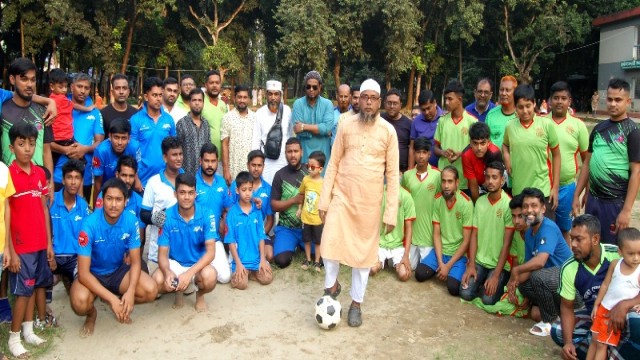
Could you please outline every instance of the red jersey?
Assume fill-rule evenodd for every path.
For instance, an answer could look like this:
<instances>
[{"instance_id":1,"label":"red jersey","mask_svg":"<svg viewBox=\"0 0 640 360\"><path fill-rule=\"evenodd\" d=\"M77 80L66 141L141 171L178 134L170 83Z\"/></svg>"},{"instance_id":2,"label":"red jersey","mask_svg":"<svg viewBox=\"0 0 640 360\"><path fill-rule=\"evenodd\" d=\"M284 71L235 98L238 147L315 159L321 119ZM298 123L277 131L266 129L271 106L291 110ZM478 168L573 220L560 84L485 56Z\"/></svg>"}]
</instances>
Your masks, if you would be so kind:
<instances>
[{"instance_id":1,"label":"red jersey","mask_svg":"<svg viewBox=\"0 0 640 360\"><path fill-rule=\"evenodd\" d=\"M44 171L39 167L31 162L31 172L27 173L19 167L15 159L9 167L10 172L15 188L15 193L9 199L9 204L11 213L10 220L10 227L12 243L17 254L22 254L34 252L47 249L47 238L45 216L42 200L42 196L48 195L48 191L46 179Z\"/></svg>"},{"instance_id":2,"label":"red jersey","mask_svg":"<svg viewBox=\"0 0 640 360\"><path fill-rule=\"evenodd\" d=\"M58 95L52 93L49 99L53 99L56 104L57 110L57 116L52 125L52 128L54 136L54 141L71 140L74 136L73 124L72 119L73 103L64 95Z\"/></svg>"},{"instance_id":3,"label":"red jersey","mask_svg":"<svg viewBox=\"0 0 640 360\"><path fill-rule=\"evenodd\" d=\"M474 153L470 145L465 148L462 153L463 176L467 179L476 179L478 186L483 186L485 179L484 171L486 167L486 165L494 161L503 161L502 155L500 150L494 143L490 143L484 157L479 159Z\"/></svg>"}]
</instances>

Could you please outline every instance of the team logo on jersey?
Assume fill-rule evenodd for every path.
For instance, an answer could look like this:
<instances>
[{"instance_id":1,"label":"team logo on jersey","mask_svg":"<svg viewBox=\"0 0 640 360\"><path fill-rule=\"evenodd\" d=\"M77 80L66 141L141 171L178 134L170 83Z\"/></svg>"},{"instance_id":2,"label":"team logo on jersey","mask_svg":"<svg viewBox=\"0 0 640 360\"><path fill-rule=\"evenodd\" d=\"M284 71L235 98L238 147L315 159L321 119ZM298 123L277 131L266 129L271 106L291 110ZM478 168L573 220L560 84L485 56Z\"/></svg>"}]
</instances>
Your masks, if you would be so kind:
<instances>
[{"instance_id":1,"label":"team logo on jersey","mask_svg":"<svg viewBox=\"0 0 640 360\"><path fill-rule=\"evenodd\" d=\"M170 124L164 124L162 128L164 129L162 130L169 130L171 128Z\"/></svg>"},{"instance_id":2,"label":"team logo on jersey","mask_svg":"<svg viewBox=\"0 0 640 360\"><path fill-rule=\"evenodd\" d=\"M124 233L121 238L120 240L124 241L130 237L130 234L128 233Z\"/></svg>"},{"instance_id":3,"label":"team logo on jersey","mask_svg":"<svg viewBox=\"0 0 640 360\"><path fill-rule=\"evenodd\" d=\"M428 183L427 190L433 192L437 189L436 188L435 184L431 183L429 185Z\"/></svg>"},{"instance_id":4,"label":"team logo on jersey","mask_svg":"<svg viewBox=\"0 0 640 360\"><path fill-rule=\"evenodd\" d=\"M92 162L92 166L95 168L99 168L101 163L99 158L96 156L94 156Z\"/></svg>"},{"instance_id":5,"label":"team logo on jersey","mask_svg":"<svg viewBox=\"0 0 640 360\"><path fill-rule=\"evenodd\" d=\"M75 222L76 220L76 222L81 220L84 218L78 215L76 215L74 219Z\"/></svg>"},{"instance_id":6,"label":"team logo on jersey","mask_svg":"<svg viewBox=\"0 0 640 360\"><path fill-rule=\"evenodd\" d=\"M193 229L193 231L197 233L198 232L202 232L203 230L204 229L200 226L195 226Z\"/></svg>"},{"instance_id":7,"label":"team logo on jersey","mask_svg":"<svg viewBox=\"0 0 640 360\"><path fill-rule=\"evenodd\" d=\"M462 135L466 136L467 134L468 136L469 131L468 127L463 127L461 130Z\"/></svg>"},{"instance_id":8,"label":"team logo on jersey","mask_svg":"<svg viewBox=\"0 0 640 360\"><path fill-rule=\"evenodd\" d=\"M95 120L95 116L93 115L89 115L88 117L87 115L87 120Z\"/></svg>"},{"instance_id":9,"label":"team logo on jersey","mask_svg":"<svg viewBox=\"0 0 640 360\"><path fill-rule=\"evenodd\" d=\"M457 220L461 220L462 219L462 215L460 211L456 211L455 214L455 216Z\"/></svg>"},{"instance_id":10,"label":"team logo on jersey","mask_svg":"<svg viewBox=\"0 0 640 360\"><path fill-rule=\"evenodd\" d=\"M625 139L624 134L620 134L616 140L616 141L620 143L624 143Z\"/></svg>"},{"instance_id":11,"label":"team logo on jersey","mask_svg":"<svg viewBox=\"0 0 640 360\"><path fill-rule=\"evenodd\" d=\"M543 129L539 127L536 130L536 136L539 137L544 137L545 134Z\"/></svg>"},{"instance_id":12,"label":"team logo on jersey","mask_svg":"<svg viewBox=\"0 0 640 360\"><path fill-rule=\"evenodd\" d=\"M571 135L573 135L575 133L575 129L571 126L567 126L566 128L566 132Z\"/></svg>"},{"instance_id":13,"label":"team logo on jersey","mask_svg":"<svg viewBox=\"0 0 640 360\"><path fill-rule=\"evenodd\" d=\"M84 247L88 245L89 239L87 234L83 231L82 230L79 234L78 242L81 247Z\"/></svg>"},{"instance_id":14,"label":"team logo on jersey","mask_svg":"<svg viewBox=\"0 0 640 360\"><path fill-rule=\"evenodd\" d=\"M96 201L95 206L96 209L102 208L103 206L103 200L102 198L98 198Z\"/></svg>"},{"instance_id":15,"label":"team logo on jersey","mask_svg":"<svg viewBox=\"0 0 640 360\"><path fill-rule=\"evenodd\" d=\"M546 241L545 238L542 238L540 241L540 245L544 245Z\"/></svg>"},{"instance_id":16,"label":"team logo on jersey","mask_svg":"<svg viewBox=\"0 0 640 360\"><path fill-rule=\"evenodd\" d=\"M504 213L503 214L503 209L497 209L496 212L496 216L497 218L501 218L502 217Z\"/></svg>"},{"instance_id":17,"label":"team logo on jersey","mask_svg":"<svg viewBox=\"0 0 640 360\"><path fill-rule=\"evenodd\" d=\"M224 192L224 188L222 187L218 187L217 190L217 192Z\"/></svg>"}]
</instances>

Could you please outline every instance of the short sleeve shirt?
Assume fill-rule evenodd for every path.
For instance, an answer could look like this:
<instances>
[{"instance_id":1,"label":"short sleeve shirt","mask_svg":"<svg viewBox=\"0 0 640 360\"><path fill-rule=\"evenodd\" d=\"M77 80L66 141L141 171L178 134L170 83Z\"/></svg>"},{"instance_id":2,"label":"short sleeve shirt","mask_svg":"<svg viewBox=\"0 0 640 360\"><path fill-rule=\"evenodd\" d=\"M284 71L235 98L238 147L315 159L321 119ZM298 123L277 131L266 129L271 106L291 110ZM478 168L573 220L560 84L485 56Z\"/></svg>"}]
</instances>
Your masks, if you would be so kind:
<instances>
[{"instance_id":1,"label":"short sleeve shirt","mask_svg":"<svg viewBox=\"0 0 640 360\"><path fill-rule=\"evenodd\" d=\"M11 214L10 221L11 240L17 254L23 254L47 249L48 243L46 228L45 214L42 201L42 197L48 195L48 189L44 171L32 162L29 174L21 169L15 161L9 167L10 175L14 185L15 193L9 197L9 202Z\"/></svg>"},{"instance_id":2,"label":"short sleeve shirt","mask_svg":"<svg viewBox=\"0 0 640 360\"><path fill-rule=\"evenodd\" d=\"M439 122L434 137L436 143L444 150L451 149L457 152L462 152L469 143L469 129L471 125L477 121L477 119L464 110L461 119L454 120L450 113L443 116ZM457 169L459 174L463 174L462 161L460 156L453 164ZM445 157L440 157L438 167L441 169L451 164ZM459 187L461 189L467 189L467 179L461 176Z\"/></svg>"},{"instance_id":3,"label":"short sleeve shirt","mask_svg":"<svg viewBox=\"0 0 640 360\"><path fill-rule=\"evenodd\" d=\"M549 257L544 267L547 268L561 266L572 254L558 226L551 220L545 217L536 234L533 234L531 227L525 233L525 261L529 261L540 253L547 253Z\"/></svg>"},{"instance_id":4,"label":"short sleeve shirt","mask_svg":"<svg viewBox=\"0 0 640 360\"><path fill-rule=\"evenodd\" d=\"M499 105L494 108L490 110L486 117L486 123L490 129L490 138L491 142L501 149L503 143L503 139L506 127L509 121L517 117L515 110L512 114L504 114L502 110L502 106Z\"/></svg>"},{"instance_id":5,"label":"short sleeve shirt","mask_svg":"<svg viewBox=\"0 0 640 360\"><path fill-rule=\"evenodd\" d=\"M230 208L234 203L234 202L231 196L230 190L222 176L215 174L211 185L204 180L200 169L196 174L196 205L205 207L216 215L216 224L219 224L224 210Z\"/></svg>"},{"instance_id":6,"label":"short sleeve shirt","mask_svg":"<svg viewBox=\"0 0 640 360\"><path fill-rule=\"evenodd\" d=\"M163 210L165 210L177 202L174 192L175 192L175 188L166 177L163 170L161 172L150 179L145 188L142 203L142 209L153 212ZM149 244L148 258L157 263L157 242L160 230L156 225L149 225L148 239L146 239Z\"/></svg>"},{"instance_id":7,"label":"short sleeve shirt","mask_svg":"<svg viewBox=\"0 0 640 360\"><path fill-rule=\"evenodd\" d=\"M44 166L44 145L53 142L53 133L51 127L44 125L44 118L45 108L38 104L32 102L28 107L21 107L11 100L3 103L1 116L2 120L2 135L1 139L2 153L2 161L6 164L12 163L16 156L9 149L10 142L9 137L9 131L13 125L21 122L25 122L34 125L38 131L38 136L36 140L36 146L32 160L37 165Z\"/></svg>"},{"instance_id":8,"label":"short sleeve shirt","mask_svg":"<svg viewBox=\"0 0 640 360\"><path fill-rule=\"evenodd\" d=\"M123 156L131 156L135 158L138 163L141 161L141 154L138 142L135 140L131 139L122 154L117 154L113 149L111 139L107 139L99 144L94 152L92 162L92 172L94 177L102 177L102 181L103 183L115 176L116 169L118 160Z\"/></svg>"},{"instance_id":9,"label":"short sleeve shirt","mask_svg":"<svg viewBox=\"0 0 640 360\"><path fill-rule=\"evenodd\" d=\"M237 202L229 211L226 218L228 231L224 239L225 244L236 244L239 259L243 265L248 270L255 271L259 270L260 260L259 243L267 238L264 230L264 226L261 212L254 206L248 214L243 211ZM237 265L232 258L231 268L233 273Z\"/></svg>"},{"instance_id":10,"label":"short sleeve shirt","mask_svg":"<svg viewBox=\"0 0 640 360\"><path fill-rule=\"evenodd\" d=\"M87 203L82 196L76 195L75 199L75 203L69 211L64 203L64 188L54 194L54 200L50 208L52 236L53 250L56 255L73 255L77 254L78 237L83 220L89 216L91 212Z\"/></svg>"},{"instance_id":11,"label":"short sleeve shirt","mask_svg":"<svg viewBox=\"0 0 640 360\"><path fill-rule=\"evenodd\" d=\"M469 197L460 191L455 194L455 202L450 209L441 193L436 195L434 202L433 223L440 225L440 232L442 244L442 254L449 256L453 256L463 242L463 230L467 229L471 230L473 223L473 212L474 210L473 203Z\"/></svg>"},{"instance_id":12,"label":"short sleeve shirt","mask_svg":"<svg viewBox=\"0 0 640 360\"><path fill-rule=\"evenodd\" d=\"M177 204L169 208L166 213L167 217L160 236L158 240L158 247L169 247L169 258L176 261L183 267L190 267L197 263L206 252L206 242L210 241L214 243L217 238L218 240L216 217L213 213L208 211L200 206L196 206L194 216L189 221L185 221L179 212Z\"/></svg>"},{"instance_id":13,"label":"short sleeve shirt","mask_svg":"<svg viewBox=\"0 0 640 360\"><path fill-rule=\"evenodd\" d=\"M299 188L303 178L307 175L308 171L306 166L304 163L299 170L293 169L288 165L277 171L274 177L272 185L271 199L280 200L287 200L299 194ZM298 205L293 205L284 211L280 212L278 225L289 228L300 229L302 225L301 220L296 216Z\"/></svg>"},{"instance_id":14,"label":"short sleeve shirt","mask_svg":"<svg viewBox=\"0 0 640 360\"><path fill-rule=\"evenodd\" d=\"M304 224L313 225L318 225L322 224L319 214L318 208L318 204L323 183L322 179L314 180L309 176L305 176L299 188L299 192L304 195L303 206L301 214L301 219Z\"/></svg>"},{"instance_id":15,"label":"short sleeve shirt","mask_svg":"<svg viewBox=\"0 0 640 360\"><path fill-rule=\"evenodd\" d=\"M558 123L550 118L556 129L561 157L560 185L563 186L574 182L579 169L578 155L587 151L589 142L589 133L583 121L567 113L567 117Z\"/></svg>"},{"instance_id":16,"label":"short sleeve shirt","mask_svg":"<svg viewBox=\"0 0 640 360\"><path fill-rule=\"evenodd\" d=\"M8 167L4 163L0 162L0 219L4 219L5 205L5 200L12 196L16 192L10 174ZM6 231L7 231L4 220L0 221L0 251L4 251L5 247L6 237Z\"/></svg>"},{"instance_id":17,"label":"short sleeve shirt","mask_svg":"<svg viewBox=\"0 0 640 360\"><path fill-rule=\"evenodd\" d=\"M403 174L401 181L401 186L409 192L413 200L416 214L416 219L412 228L412 244L421 247L433 247L433 227L432 223L433 219L434 197L440 192L441 182L440 170L433 166L429 165L426 176L423 178L417 174L417 168L409 170Z\"/></svg>"},{"instance_id":18,"label":"short sleeve shirt","mask_svg":"<svg viewBox=\"0 0 640 360\"><path fill-rule=\"evenodd\" d=\"M400 188L399 193L399 209L397 217L396 226L393 231L387 234L385 226L381 226L380 239L379 247L386 249L393 249L403 247L403 243L405 236L405 221L415 221L416 217L416 213L413 199L410 193L403 188ZM386 188L383 197L382 207L383 211L386 209ZM382 219L384 215L383 213L381 219L381 224L383 223Z\"/></svg>"},{"instance_id":19,"label":"short sleeve shirt","mask_svg":"<svg viewBox=\"0 0 640 360\"><path fill-rule=\"evenodd\" d=\"M139 221L140 228L143 229L147 226L145 223L141 221L140 214L142 207L142 197L136 191L129 190L129 196L126 202L124 211L128 212L136 217ZM98 209L103 207L103 194L101 191L97 196L94 208Z\"/></svg>"},{"instance_id":20,"label":"short sleeve shirt","mask_svg":"<svg viewBox=\"0 0 640 360\"><path fill-rule=\"evenodd\" d=\"M506 128L504 136L504 143L509 149L511 160L512 192L514 196L520 194L525 187L532 187L540 189L547 198L551 192L552 172L551 167L550 150L554 149L559 146L556 128L548 118L535 116L532 123L525 127L518 119L510 121Z\"/></svg>"},{"instance_id":21,"label":"short sleeve shirt","mask_svg":"<svg viewBox=\"0 0 640 360\"><path fill-rule=\"evenodd\" d=\"M91 257L90 273L98 275L109 275L116 271L123 263L125 253L133 249L137 249L141 246L138 220L132 215L124 211L114 225L110 224L105 220L103 209L97 209L95 212L87 217L83 223L78 238L78 256Z\"/></svg>"},{"instance_id":22,"label":"short sleeve shirt","mask_svg":"<svg viewBox=\"0 0 640 360\"><path fill-rule=\"evenodd\" d=\"M464 177L468 180L475 179L479 186L483 186L485 180L485 176L484 172L487 165L488 164L494 161L503 161L502 154L499 148L491 142L488 146L486 154L483 158L477 158L470 145L466 147L461 156Z\"/></svg>"},{"instance_id":23,"label":"short sleeve shirt","mask_svg":"<svg viewBox=\"0 0 640 360\"><path fill-rule=\"evenodd\" d=\"M262 200L261 211L263 215L263 221L268 216L273 215L273 212L270 201L271 191L271 186L261 177L261 183L260 187L253 189L252 196L254 198L258 198ZM239 196L236 191L237 185L235 179L230 186L229 191L231 198L231 204L228 206L231 206L239 201Z\"/></svg>"},{"instance_id":24,"label":"short sleeve shirt","mask_svg":"<svg viewBox=\"0 0 640 360\"><path fill-rule=\"evenodd\" d=\"M103 128L106 139L109 137L109 131L110 125L113 120L117 118L123 118L129 120L139 110L128 104L126 110L121 112L117 110L110 104L100 110L101 114L103 118Z\"/></svg>"},{"instance_id":25,"label":"short sleeve shirt","mask_svg":"<svg viewBox=\"0 0 640 360\"><path fill-rule=\"evenodd\" d=\"M398 138L400 171L405 172L408 168L408 162L409 146L411 137L410 136L412 124L412 120L405 115L401 115L400 119L396 120L391 120L386 113L382 113L381 117L388 121L392 125L396 131Z\"/></svg>"},{"instance_id":26,"label":"short sleeve shirt","mask_svg":"<svg viewBox=\"0 0 640 360\"><path fill-rule=\"evenodd\" d=\"M503 190L499 199L493 204L487 194L478 198L475 205L473 220L473 226L477 231L477 245L476 262L486 268L491 269L496 269L504 241L504 234L507 229L513 229L512 218L509 204L511 197ZM509 271L510 267L508 263L505 263L505 270Z\"/></svg>"}]
</instances>

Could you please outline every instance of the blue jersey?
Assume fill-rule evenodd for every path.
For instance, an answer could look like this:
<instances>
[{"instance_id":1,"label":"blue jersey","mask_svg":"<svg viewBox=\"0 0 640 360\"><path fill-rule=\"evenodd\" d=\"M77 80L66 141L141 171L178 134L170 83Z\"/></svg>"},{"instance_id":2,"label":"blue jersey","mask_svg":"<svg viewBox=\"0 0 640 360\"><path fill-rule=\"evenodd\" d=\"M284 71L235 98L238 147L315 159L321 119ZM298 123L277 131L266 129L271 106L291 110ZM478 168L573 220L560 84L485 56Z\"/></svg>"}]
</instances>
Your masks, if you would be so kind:
<instances>
[{"instance_id":1,"label":"blue jersey","mask_svg":"<svg viewBox=\"0 0 640 360\"><path fill-rule=\"evenodd\" d=\"M138 141L141 153L144 155L139 163L139 168L138 175L143 186L146 186L147 181L154 175L158 174L165 166L161 149L161 142L168 136L176 136L176 130L175 123L171 116L162 109L160 111L160 116L157 122L149 116L145 105L144 107L130 118L131 128L131 138Z\"/></svg>"},{"instance_id":2,"label":"blue jersey","mask_svg":"<svg viewBox=\"0 0 640 360\"><path fill-rule=\"evenodd\" d=\"M13 95L13 92L4 89L0 89L0 114L2 110L2 103L11 99L12 99Z\"/></svg>"},{"instance_id":3,"label":"blue jersey","mask_svg":"<svg viewBox=\"0 0 640 360\"><path fill-rule=\"evenodd\" d=\"M540 253L548 253L549 257L544 267L548 268L562 265L565 261L573 255L557 225L545 216L536 234L534 235L531 228L527 229L525 235L525 261L528 261Z\"/></svg>"},{"instance_id":4,"label":"blue jersey","mask_svg":"<svg viewBox=\"0 0 640 360\"><path fill-rule=\"evenodd\" d=\"M166 219L160 236L158 240L158 247L169 247L169 258L174 260L184 267L190 267L200 260L206 252L206 242L211 241L213 242L218 239L216 218L214 214L201 206L196 206L193 218L186 222L179 213L179 205L175 204L166 211Z\"/></svg>"},{"instance_id":5,"label":"blue jersey","mask_svg":"<svg viewBox=\"0 0 640 360\"><path fill-rule=\"evenodd\" d=\"M96 107L94 110L87 112L83 112L76 110L72 112L74 132L74 140L80 144L87 146L91 146L94 142L94 135L104 135L102 116L100 112ZM55 165L54 174L54 182L58 183L62 183L62 166L68 161L68 157L65 155L61 155L58 161ZM92 184L92 172L89 164L91 164L93 153L86 153L84 156L87 166L85 166L84 175L84 184L88 185Z\"/></svg>"},{"instance_id":6,"label":"blue jersey","mask_svg":"<svg viewBox=\"0 0 640 360\"><path fill-rule=\"evenodd\" d=\"M69 211L64 202L63 189L55 193L53 202L50 209L53 248L55 255L69 255L77 253L77 240L80 232L80 228L83 220L90 215L89 206L82 196L76 195L75 204Z\"/></svg>"},{"instance_id":7,"label":"blue jersey","mask_svg":"<svg viewBox=\"0 0 640 360\"><path fill-rule=\"evenodd\" d=\"M271 186L261 177L261 186L253 190L252 196L255 198L260 198L262 201L261 211L263 216L263 221L268 216L273 214L270 202ZM239 200L239 196L236 191L237 185L235 179L230 186L230 190L231 198L233 203L237 203Z\"/></svg>"},{"instance_id":8,"label":"blue jersey","mask_svg":"<svg viewBox=\"0 0 640 360\"><path fill-rule=\"evenodd\" d=\"M91 257L91 264L90 269L91 273L98 275L107 275L112 273L118 269L123 263L125 254L130 250L140 248L139 220L127 212L123 212L115 224L111 225L105 219L103 209L98 209L92 214L88 216L82 224L80 233L78 239L79 246L78 251L78 256Z\"/></svg>"},{"instance_id":9,"label":"blue jersey","mask_svg":"<svg viewBox=\"0 0 640 360\"><path fill-rule=\"evenodd\" d=\"M142 207L142 197L137 192L129 190L129 196L125 205L124 211L129 213L133 215L139 220L141 220L140 214ZM103 206L103 194L101 191L96 198L96 202L94 208L97 209L101 209ZM141 221L139 221L140 228L144 228L145 224Z\"/></svg>"},{"instance_id":10,"label":"blue jersey","mask_svg":"<svg viewBox=\"0 0 640 360\"><path fill-rule=\"evenodd\" d=\"M230 208L234 203L231 197L229 189L223 177L217 174L214 174L212 185L210 185L203 179L201 169L199 169L196 174L196 188L197 194L196 201L197 205L203 206L216 215L216 224L220 223L220 219L224 210Z\"/></svg>"},{"instance_id":11,"label":"blue jersey","mask_svg":"<svg viewBox=\"0 0 640 360\"><path fill-rule=\"evenodd\" d=\"M226 219L228 231L223 241L228 244L236 244L238 256L244 267L248 270L255 271L259 270L260 260L259 243L267 238L264 229L264 225L261 212L253 206L249 214L244 213L239 204L237 203L228 211ZM235 260L232 260L231 267L233 273L236 267Z\"/></svg>"},{"instance_id":12,"label":"blue jersey","mask_svg":"<svg viewBox=\"0 0 640 360\"><path fill-rule=\"evenodd\" d=\"M98 146L94 152L92 164L92 172L94 177L102 177L103 184L108 180L115 177L117 163L120 158L121 157L126 155L134 157L138 163L141 161L141 154L138 143L135 139L131 139L122 154L118 154L113 150L111 140L107 139L100 144Z\"/></svg>"}]
</instances>

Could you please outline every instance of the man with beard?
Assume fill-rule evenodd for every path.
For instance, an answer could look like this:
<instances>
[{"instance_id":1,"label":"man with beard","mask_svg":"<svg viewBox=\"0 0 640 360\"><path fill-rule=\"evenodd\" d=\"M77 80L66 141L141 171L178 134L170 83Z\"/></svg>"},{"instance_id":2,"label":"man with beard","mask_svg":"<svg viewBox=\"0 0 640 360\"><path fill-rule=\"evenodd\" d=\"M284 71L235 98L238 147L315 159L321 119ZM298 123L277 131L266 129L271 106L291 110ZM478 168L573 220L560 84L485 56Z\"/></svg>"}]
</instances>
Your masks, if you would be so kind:
<instances>
[{"instance_id":1,"label":"man with beard","mask_svg":"<svg viewBox=\"0 0 640 360\"><path fill-rule=\"evenodd\" d=\"M330 134L334 124L333 103L329 100L319 95L322 93L322 79L320 74L316 71L310 71L304 76L305 92L305 96L298 99L294 102L292 111L293 131L302 144L302 157L301 162L306 163L308 159L308 155L314 151L322 151L329 162L331 151L331 143Z\"/></svg>"},{"instance_id":2,"label":"man with beard","mask_svg":"<svg viewBox=\"0 0 640 360\"><path fill-rule=\"evenodd\" d=\"M349 84L341 84L338 88L336 93L337 101L337 105L334 109L334 122L333 127L331 133L331 145L334 142L337 131L337 129L341 115L347 113L351 108L351 90Z\"/></svg>"},{"instance_id":3,"label":"man with beard","mask_svg":"<svg viewBox=\"0 0 640 360\"><path fill-rule=\"evenodd\" d=\"M163 93L162 104L163 110L171 116L176 124L177 124L179 120L186 116L187 112L180 107L175 105L178 97L179 90L178 85L178 81L172 77L167 77L163 82Z\"/></svg>"},{"instance_id":4,"label":"man with beard","mask_svg":"<svg viewBox=\"0 0 640 360\"><path fill-rule=\"evenodd\" d=\"M267 140L267 135L275 123L281 102L283 109L281 122L282 138L280 156L276 159L265 158L263 177L267 183L272 184L275 173L287 164L285 152L285 144L291 135L291 111L290 107L282 102L282 83L275 80L270 80L266 82L267 104L256 111L255 115L256 119L253 131L252 150L264 150L264 145Z\"/></svg>"},{"instance_id":5,"label":"man with beard","mask_svg":"<svg viewBox=\"0 0 640 360\"><path fill-rule=\"evenodd\" d=\"M431 141L431 150L429 162L432 166L437 167L438 165L438 157L433 150L435 145L434 138L435 132L440 118L444 113L440 107L438 106L434 95L432 91L427 89L420 92L418 99L421 114L416 117L412 123L410 135L410 139L408 161L408 168L410 169L414 168L416 163L413 148L413 142L419 137L425 137Z\"/></svg>"},{"instance_id":6,"label":"man with beard","mask_svg":"<svg viewBox=\"0 0 640 360\"><path fill-rule=\"evenodd\" d=\"M303 178L308 174L307 165L299 162L303 155L300 140L294 137L290 137L285 144L285 154L288 165L276 172L273 180L271 194L271 207L273 211L279 213L279 220L274 232L275 234L273 244L273 259L277 266L284 268L290 265L295 251L296 247L305 245L302 241L302 224L301 219L296 216L298 208L302 203L304 196L299 193L299 188ZM264 244L269 246L269 239Z\"/></svg>"},{"instance_id":7,"label":"man with beard","mask_svg":"<svg viewBox=\"0 0 640 360\"><path fill-rule=\"evenodd\" d=\"M568 246L555 222L544 216L546 210L544 193L536 188L525 188L522 192L522 209L526 222L529 227L525 233L525 262L512 268L508 285L509 302L516 303L516 287L535 306L539 307L542 321L534 325L530 330L531 334L539 336L550 336L551 324L559 314L560 299L558 293L560 274L560 266L572 255Z\"/></svg>"},{"instance_id":8,"label":"man with beard","mask_svg":"<svg viewBox=\"0 0 640 360\"><path fill-rule=\"evenodd\" d=\"M341 263L352 268L351 296L352 300L348 315L348 326L357 327L362 324L361 305L364 299L370 269L378 264L378 246L380 239L380 219L383 219L385 235L392 232L396 224L399 199L399 156L397 136L393 126L379 116L381 90L379 85L374 79L367 79L360 86L360 115L347 118L339 128L333 148L334 152L328 164L318 207L320 217L325 225L321 242L321 252L325 267L324 293L335 298L339 295L341 288L338 278ZM382 204L385 176L387 185L386 192L386 206L383 213Z\"/></svg>"},{"instance_id":9,"label":"man with beard","mask_svg":"<svg viewBox=\"0 0 640 360\"><path fill-rule=\"evenodd\" d=\"M233 204L228 187L223 177L216 173L218 166L218 149L212 143L205 143L200 150L200 167L196 174L196 205L206 207L216 215L216 223L219 225L218 230L221 236L216 242L215 251L215 256L212 264L216 270L217 274L217 281L221 283L228 283L231 278L231 271L227 255L222 240L222 235L226 233L226 212Z\"/></svg>"},{"instance_id":10,"label":"man with beard","mask_svg":"<svg viewBox=\"0 0 640 360\"><path fill-rule=\"evenodd\" d=\"M207 120L201 116L204 104L204 92L199 88L193 88L189 94L189 105L190 109L189 113L182 118L176 125L177 136L183 145L183 168L186 173L195 176L198 170L199 164L198 158L199 152L203 145L210 142L210 128Z\"/></svg>"},{"instance_id":11,"label":"man with beard","mask_svg":"<svg viewBox=\"0 0 640 360\"><path fill-rule=\"evenodd\" d=\"M508 74L501 79L499 87L499 100L500 104L488 112L485 121L489 127L491 132L491 142L495 144L499 149L502 146L505 129L508 122L517 116L515 107L514 96L513 97L514 91L518 84L516 78Z\"/></svg>"},{"instance_id":12,"label":"man with beard","mask_svg":"<svg viewBox=\"0 0 640 360\"><path fill-rule=\"evenodd\" d=\"M206 93L202 115L208 122L210 129L210 135L212 144L216 146L217 149L221 149L221 130L222 118L229 110L227 104L221 99L220 94L222 86L222 78L220 74L217 70L210 70L205 75L205 85Z\"/></svg>"},{"instance_id":13,"label":"man with beard","mask_svg":"<svg viewBox=\"0 0 640 360\"><path fill-rule=\"evenodd\" d=\"M254 128L256 119L253 111L248 108L250 91L248 87L243 85L239 85L234 88L235 98L235 108L223 116L221 131L223 176L229 185L239 172L246 170L246 156L251 150L253 135L252 129Z\"/></svg>"},{"instance_id":14,"label":"man with beard","mask_svg":"<svg viewBox=\"0 0 640 360\"><path fill-rule=\"evenodd\" d=\"M433 207L433 243L434 249L420 263L416 268L415 277L419 283L430 279L437 275L438 279L446 282L448 292L453 296L459 296L461 282L467 262L466 254L469 246L473 222L473 203L467 195L458 190L459 180L459 174L454 165L448 165L441 172L441 192L435 195Z\"/></svg>"},{"instance_id":15,"label":"man with beard","mask_svg":"<svg viewBox=\"0 0 640 360\"><path fill-rule=\"evenodd\" d=\"M475 117L481 122L485 122L487 115L496 105L491 101L492 95L492 88L490 79L486 78L481 78L477 83L474 93L475 102L468 105L465 109L466 111Z\"/></svg>"},{"instance_id":16,"label":"man with beard","mask_svg":"<svg viewBox=\"0 0 640 360\"><path fill-rule=\"evenodd\" d=\"M122 74L115 74L111 79L111 95L113 99L113 102L100 110L100 112L103 118L103 129L106 137L109 137L109 131L111 122L117 118L123 118L128 120L139 110L127 103L127 100L130 94L129 82L126 76Z\"/></svg>"},{"instance_id":17,"label":"man with beard","mask_svg":"<svg viewBox=\"0 0 640 360\"><path fill-rule=\"evenodd\" d=\"M585 359L591 338L590 329L592 324L591 313L601 285L612 261L619 258L618 247L600 242L600 222L594 215L586 214L574 218L570 232L571 246L573 257L564 263L561 270L561 282L559 292L561 300L560 311L560 320L553 323L551 333L552 338L562 349L562 359ZM610 312L612 321L617 326L626 326L633 334L640 334L640 316L630 313L627 321L627 314L633 305L634 301L624 301L617 304ZM620 358L630 358L634 348L632 342L621 342L617 348L610 347L611 355ZM574 306L576 302L584 303L585 307L578 310Z\"/></svg>"},{"instance_id":18,"label":"man with beard","mask_svg":"<svg viewBox=\"0 0 640 360\"><path fill-rule=\"evenodd\" d=\"M505 168L503 162L493 161L486 166L485 173L487 194L480 197L476 203L473 218L473 225L469 250L469 261L461 282L460 297L469 302L479 295L484 305L492 305L499 301L504 292L504 287L508 280L510 266L507 262L514 232L509 205L511 198L502 188L505 182L504 174Z\"/></svg>"},{"instance_id":19,"label":"man with beard","mask_svg":"<svg viewBox=\"0 0 640 360\"><path fill-rule=\"evenodd\" d=\"M189 102L189 94L192 89L195 88L195 82L192 76L188 74L186 74L181 77L180 82L180 94L177 99L175 105L181 109L186 112L190 111Z\"/></svg>"},{"instance_id":20,"label":"man with beard","mask_svg":"<svg viewBox=\"0 0 640 360\"><path fill-rule=\"evenodd\" d=\"M399 160L400 172L402 173L408 170L408 165L409 149L412 120L401 113L402 104L399 90L392 88L386 93L385 97L384 106L385 112L380 115L393 126L397 133L399 150Z\"/></svg>"}]
</instances>

